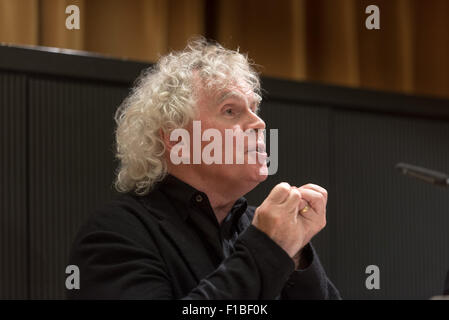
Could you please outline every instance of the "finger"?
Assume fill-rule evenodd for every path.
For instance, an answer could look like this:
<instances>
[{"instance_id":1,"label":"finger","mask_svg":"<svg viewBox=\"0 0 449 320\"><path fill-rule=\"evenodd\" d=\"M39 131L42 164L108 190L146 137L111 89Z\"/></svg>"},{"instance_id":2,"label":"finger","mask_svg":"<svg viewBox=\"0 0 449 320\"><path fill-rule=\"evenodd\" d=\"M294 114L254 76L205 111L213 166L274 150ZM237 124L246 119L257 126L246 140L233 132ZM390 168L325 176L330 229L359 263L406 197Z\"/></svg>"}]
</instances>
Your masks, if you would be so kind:
<instances>
[{"instance_id":1,"label":"finger","mask_svg":"<svg viewBox=\"0 0 449 320\"><path fill-rule=\"evenodd\" d=\"M313 210L318 214L324 212L326 205L326 200L322 194L314 190L313 190L306 188L299 188L300 191L303 199L307 201L310 205Z\"/></svg>"},{"instance_id":2,"label":"finger","mask_svg":"<svg viewBox=\"0 0 449 320\"><path fill-rule=\"evenodd\" d=\"M314 209L310 208L310 209L303 213L298 213L297 216L298 219L303 219L315 224L320 224L324 217L325 220L325 215L319 215Z\"/></svg>"},{"instance_id":3,"label":"finger","mask_svg":"<svg viewBox=\"0 0 449 320\"><path fill-rule=\"evenodd\" d=\"M299 206L298 207L297 217L302 217L312 221L316 221L316 219L320 216L313 207L310 203L303 199L302 199Z\"/></svg>"},{"instance_id":4,"label":"finger","mask_svg":"<svg viewBox=\"0 0 449 320\"><path fill-rule=\"evenodd\" d=\"M301 211L306 208L306 207L311 208L311 205L303 198L302 198L298 206L298 211Z\"/></svg>"},{"instance_id":5,"label":"finger","mask_svg":"<svg viewBox=\"0 0 449 320\"><path fill-rule=\"evenodd\" d=\"M298 211L299 211L303 210L306 206L310 207L309 203L304 199L301 197L302 198L299 203L298 207ZM295 186L291 186L292 189L296 189L300 192L299 188Z\"/></svg>"},{"instance_id":6,"label":"finger","mask_svg":"<svg viewBox=\"0 0 449 320\"><path fill-rule=\"evenodd\" d=\"M267 199L274 203L279 204L283 203L288 197L290 192L291 186L287 183L286 182L282 182L274 187L268 196Z\"/></svg>"},{"instance_id":7,"label":"finger","mask_svg":"<svg viewBox=\"0 0 449 320\"><path fill-rule=\"evenodd\" d=\"M296 213L298 206L302 198L302 196L298 189L296 189L292 188L287 199L283 205L285 206L285 210L289 212L294 212Z\"/></svg>"},{"instance_id":8,"label":"finger","mask_svg":"<svg viewBox=\"0 0 449 320\"><path fill-rule=\"evenodd\" d=\"M328 194L327 190L322 187L318 185L309 183L301 187L302 188L306 188L317 191L318 192L322 194L326 199L328 198Z\"/></svg>"},{"instance_id":9,"label":"finger","mask_svg":"<svg viewBox=\"0 0 449 320\"><path fill-rule=\"evenodd\" d=\"M312 222L315 226L319 226L320 230L326 226L326 216L325 211L317 212L313 207L308 210L307 211L302 213L300 211L296 218L301 219L308 220L311 224Z\"/></svg>"}]
</instances>

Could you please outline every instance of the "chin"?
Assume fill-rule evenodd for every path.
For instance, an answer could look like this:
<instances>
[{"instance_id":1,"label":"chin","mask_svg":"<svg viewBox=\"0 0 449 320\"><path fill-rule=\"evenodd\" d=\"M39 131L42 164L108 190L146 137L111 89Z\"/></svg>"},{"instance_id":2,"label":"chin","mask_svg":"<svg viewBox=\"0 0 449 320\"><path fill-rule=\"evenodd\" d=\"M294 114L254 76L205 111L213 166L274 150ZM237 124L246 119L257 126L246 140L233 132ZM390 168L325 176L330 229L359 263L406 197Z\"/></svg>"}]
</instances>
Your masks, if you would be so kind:
<instances>
[{"instance_id":1,"label":"chin","mask_svg":"<svg viewBox=\"0 0 449 320\"><path fill-rule=\"evenodd\" d=\"M263 154L251 152L245 160L246 162L245 170L249 179L257 184L266 180L268 176L268 169L266 159L266 153L261 153ZM255 161L250 164L250 160ZM260 161L261 159L266 161Z\"/></svg>"},{"instance_id":2,"label":"chin","mask_svg":"<svg viewBox=\"0 0 449 320\"><path fill-rule=\"evenodd\" d=\"M267 174L259 174L259 170L254 171L253 169L246 177L246 179L240 179L241 183L245 183L245 190L244 194L246 194L253 190L255 188L262 182L266 180L268 176Z\"/></svg>"},{"instance_id":3,"label":"chin","mask_svg":"<svg viewBox=\"0 0 449 320\"><path fill-rule=\"evenodd\" d=\"M258 165L256 166L251 166L248 170L248 175L249 180L255 183L254 187L261 182L265 181L267 179L268 175L268 169L266 165Z\"/></svg>"},{"instance_id":4,"label":"chin","mask_svg":"<svg viewBox=\"0 0 449 320\"><path fill-rule=\"evenodd\" d=\"M214 177L219 181L235 191L243 195L249 192L262 182L266 180L268 176L268 170L266 165L258 165L253 164L249 165L235 165L231 168L227 168L226 171L220 171L220 175Z\"/></svg>"}]
</instances>

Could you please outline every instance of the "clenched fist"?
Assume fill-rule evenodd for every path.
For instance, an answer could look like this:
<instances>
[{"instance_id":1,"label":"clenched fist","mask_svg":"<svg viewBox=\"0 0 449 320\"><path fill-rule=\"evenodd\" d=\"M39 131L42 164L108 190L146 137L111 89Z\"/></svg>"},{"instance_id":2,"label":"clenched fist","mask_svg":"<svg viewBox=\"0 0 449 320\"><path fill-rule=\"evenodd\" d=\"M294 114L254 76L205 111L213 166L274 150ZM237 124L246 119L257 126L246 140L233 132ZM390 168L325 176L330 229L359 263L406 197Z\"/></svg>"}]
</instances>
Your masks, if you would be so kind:
<instances>
[{"instance_id":1,"label":"clenched fist","mask_svg":"<svg viewBox=\"0 0 449 320\"><path fill-rule=\"evenodd\" d=\"M265 233L282 248L293 258L311 239L315 235L326 226L326 215L327 191L321 187L313 184L309 184L299 187L291 186L287 183L283 182L275 186L263 203L256 209L254 218L252 224Z\"/></svg>"}]
</instances>

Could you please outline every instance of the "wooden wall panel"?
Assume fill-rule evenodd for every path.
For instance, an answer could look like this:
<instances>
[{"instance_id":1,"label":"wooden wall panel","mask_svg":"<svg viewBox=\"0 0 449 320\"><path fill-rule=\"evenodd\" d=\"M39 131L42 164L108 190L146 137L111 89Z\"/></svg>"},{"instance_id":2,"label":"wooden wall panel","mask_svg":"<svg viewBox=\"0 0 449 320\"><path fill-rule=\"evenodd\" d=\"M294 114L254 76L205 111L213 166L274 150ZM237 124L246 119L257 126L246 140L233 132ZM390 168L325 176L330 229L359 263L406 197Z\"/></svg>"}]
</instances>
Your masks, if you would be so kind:
<instances>
[{"instance_id":1,"label":"wooden wall panel","mask_svg":"<svg viewBox=\"0 0 449 320\"><path fill-rule=\"evenodd\" d=\"M266 0L261 1L251 0L247 1L229 0L222 0L218 2L217 33L216 37L219 42L234 49L240 47L241 52L248 52L251 59L262 66L261 71L266 75L288 78L305 78L305 64L306 40L304 31L305 1L285 1L281 7L277 2Z\"/></svg>"},{"instance_id":2,"label":"wooden wall panel","mask_svg":"<svg viewBox=\"0 0 449 320\"><path fill-rule=\"evenodd\" d=\"M444 95L449 97L449 1L443 0L439 0L421 1L417 0L413 2L417 13L416 15L415 30L415 40L414 49L416 57L415 64L415 92L421 94Z\"/></svg>"},{"instance_id":3,"label":"wooden wall panel","mask_svg":"<svg viewBox=\"0 0 449 320\"><path fill-rule=\"evenodd\" d=\"M85 25L86 17L85 0L41 0L40 3L39 13L40 31L40 45L54 47L82 50L84 49L84 36L86 32ZM66 7L70 5L77 5L80 10L80 30L74 29L70 30L66 28L66 20L69 15L65 13Z\"/></svg>"},{"instance_id":4,"label":"wooden wall panel","mask_svg":"<svg viewBox=\"0 0 449 320\"><path fill-rule=\"evenodd\" d=\"M352 0L333 1L331 0L307 1L307 43L308 57L307 61L308 71L308 79L312 81L317 81L342 85L357 86L360 81L357 29L358 29L356 11L356 1Z\"/></svg>"},{"instance_id":5,"label":"wooden wall panel","mask_svg":"<svg viewBox=\"0 0 449 320\"><path fill-rule=\"evenodd\" d=\"M39 4L38 0L0 0L0 42L14 43L19 44L35 45L39 44L39 21L38 8Z\"/></svg>"},{"instance_id":6,"label":"wooden wall panel","mask_svg":"<svg viewBox=\"0 0 449 320\"><path fill-rule=\"evenodd\" d=\"M0 42L40 45L91 51L112 56L152 62L170 51L184 48L188 40L196 35L205 35L220 42L225 46L245 52L260 66L259 70L265 75L275 77L425 95L449 96L449 2L445 0L287 0L275 2L267 0L137 0L0 0ZM66 30L65 25L65 7L70 4L79 5L81 12L81 30ZM367 5L377 5L380 10L380 30L366 30L365 25Z\"/></svg>"},{"instance_id":7,"label":"wooden wall panel","mask_svg":"<svg viewBox=\"0 0 449 320\"><path fill-rule=\"evenodd\" d=\"M374 1L364 0L359 2L357 6L358 20L359 53L360 73L360 86L382 90L410 92L413 90L413 79L414 75L413 68L413 29L414 25L413 21L414 11L410 1L396 1L380 0ZM368 14L365 14L365 9L369 4L374 4L378 6L380 10L380 30L369 30L364 27Z\"/></svg>"}]
</instances>

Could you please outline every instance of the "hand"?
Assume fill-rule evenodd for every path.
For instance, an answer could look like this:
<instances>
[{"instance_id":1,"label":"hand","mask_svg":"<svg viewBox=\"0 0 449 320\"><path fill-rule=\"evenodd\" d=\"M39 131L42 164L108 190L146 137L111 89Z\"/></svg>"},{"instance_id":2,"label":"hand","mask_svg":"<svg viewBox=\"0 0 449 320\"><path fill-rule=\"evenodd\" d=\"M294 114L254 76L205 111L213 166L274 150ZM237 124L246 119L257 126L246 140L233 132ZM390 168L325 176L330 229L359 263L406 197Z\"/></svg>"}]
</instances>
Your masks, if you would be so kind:
<instances>
[{"instance_id":1,"label":"hand","mask_svg":"<svg viewBox=\"0 0 449 320\"><path fill-rule=\"evenodd\" d=\"M286 182L276 185L265 200L256 210L253 221L253 225L265 233L288 253L292 258L326 225L326 217L327 191L319 186L311 184L306 185L299 188L291 186ZM305 212L301 212L307 205L310 208Z\"/></svg>"},{"instance_id":2,"label":"hand","mask_svg":"<svg viewBox=\"0 0 449 320\"><path fill-rule=\"evenodd\" d=\"M303 247L320 231L326 226L326 208L328 196L327 191L323 188L314 184L308 184L296 189L301 193L302 199L306 201L309 208L306 212L303 212L304 207L298 207L298 220L303 225L303 229L306 233L303 239Z\"/></svg>"},{"instance_id":3,"label":"hand","mask_svg":"<svg viewBox=\"0 0 449 320\"><path fill-rule=\"evenodd\" d=\"M286 182L276 185L261 205L256 209L254 218L252 224L265 233L292 257L302 248L307 233L304 229L304 223L298 219L298 209L301 205L303 207L307 204L302 198L300 191L296 187L292 187Z\"/></svg>"}]
</instances>

